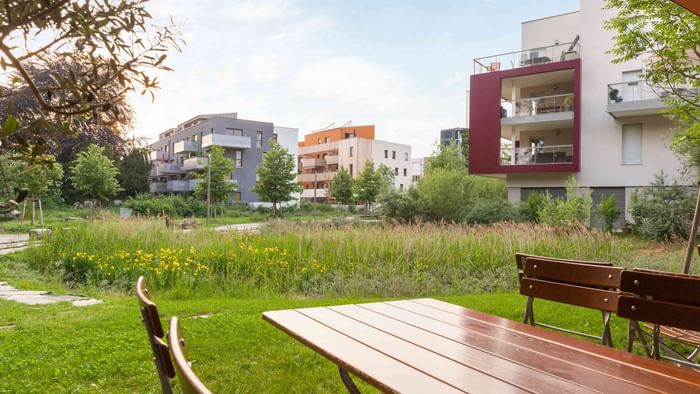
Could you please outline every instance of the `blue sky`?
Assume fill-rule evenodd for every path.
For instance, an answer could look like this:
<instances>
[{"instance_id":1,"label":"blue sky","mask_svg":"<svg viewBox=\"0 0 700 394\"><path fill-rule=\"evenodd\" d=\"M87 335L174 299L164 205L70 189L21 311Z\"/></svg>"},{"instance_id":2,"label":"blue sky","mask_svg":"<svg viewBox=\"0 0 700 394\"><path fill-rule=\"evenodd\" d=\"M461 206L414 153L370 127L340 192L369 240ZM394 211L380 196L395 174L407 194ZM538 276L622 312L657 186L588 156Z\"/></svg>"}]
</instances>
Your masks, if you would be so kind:
<instances>
[{"instance_id":1,"label":"blue sky","mask_svg":"<svg viewBox=\"0 0 700 394\"><path fill-rule=\"evenodd\" d=\"M466 117L465 96L473 58L520 49L520 21L578 10L578 0L499 1L495 0L429 1L310 1L296 0L214 1L151 0L149 7L157 23L163 24L172 16L187 43L182 52L170 54L169 63L176 71L158 74L162 84L154 101L134 94L132 101L136 111L135 135L155 139L158 133L199 113L238 112L240 118L268 121L284 126L298 127L302 135L333 123L376 124L377 138L412 145L414 158L429 155L441 128L464 127Z\"/></svg>"}]
</instances>

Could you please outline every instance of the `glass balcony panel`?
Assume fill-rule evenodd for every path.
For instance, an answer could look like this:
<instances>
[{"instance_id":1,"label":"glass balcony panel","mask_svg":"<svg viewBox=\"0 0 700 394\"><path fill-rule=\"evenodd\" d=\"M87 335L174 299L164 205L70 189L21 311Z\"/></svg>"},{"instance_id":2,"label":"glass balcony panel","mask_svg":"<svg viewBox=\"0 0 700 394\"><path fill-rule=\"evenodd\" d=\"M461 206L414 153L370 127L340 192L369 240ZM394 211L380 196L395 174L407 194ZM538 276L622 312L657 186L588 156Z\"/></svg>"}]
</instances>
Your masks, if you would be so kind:
<instances>
[{"instance_id":1,"label":"glass balcony panel","mask_svg":"<svg viewBox=\"0 0 700 394\"><path fill-rule=\"evenodd\" d=\"M513 101L505 99L503 107L503 117L509 118L523 116L530 116L549 113L569 112L574 110L574 94L562 94L530 98L525 98Z\"/></svg>"},{"instance_id":2,"label":"glass balcony panel","mask_svg":"<svg viewBox=\"0 0 700 394\"><path fill-rule=\"evenodd\" d=\"M572 42L537 48L534 48L474 59L474 74L499 71L529 66L570 60L579 58L579 46L578 39Z\"/></svg>"},{"instance_id":3,"label":"glass balcony panel","mask_svg":"<svg viewBox=\"0 0 700 394\"><path fill-rule=\"evenodd\" d=\"M514 149L507 146L502 146L501 153L501 165L522 165L545 164L564 164L573 162L573 144L566 144L564 145L549 145L533 147L518 148ZM515 154L515 158L513 160L513 154Z\"/></svg>"}]
</instances>

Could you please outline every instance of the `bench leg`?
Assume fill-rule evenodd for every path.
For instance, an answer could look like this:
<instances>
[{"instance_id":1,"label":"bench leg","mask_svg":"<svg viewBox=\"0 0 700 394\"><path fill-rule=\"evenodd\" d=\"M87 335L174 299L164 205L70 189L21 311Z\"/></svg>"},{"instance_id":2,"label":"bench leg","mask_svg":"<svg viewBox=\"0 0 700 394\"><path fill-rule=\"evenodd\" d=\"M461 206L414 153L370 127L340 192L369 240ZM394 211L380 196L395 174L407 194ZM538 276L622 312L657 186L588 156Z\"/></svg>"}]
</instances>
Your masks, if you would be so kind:
<instances>
[{"instance_id":1,"label":"bench leg","mask_svg":"<svg viewBox=\"0 0 700 394\"><path fill-rule=\"evenodd\" d=\"M360 394L359 390L355 385L348 373L344 368L340 367L339 368L339 372L342 381L350 394Z\"/></svg>"},{"instance_id":2,"label":"bench leg","mask_svg":"<svg viewBox=\"0 0 700 394\"><path fill-rule=\"evenodd\" d=\"M535 325L534 318L534 313L533 306L534 298L532 297L528 297L524 317L524 323L526 324Z\"/></svg>"},{"instance_id":3,"label":"bench leg","mask_svg":"<svg viewBox=\"0 0 700 394\"><path fill-rule=\"evenodd\" d=\"M613 347L610 328L610 322L611 314L610 312L602 311L603 322L604 324L603 333L601 337L601 344L606 345L610 347Z\"/></svg>"},{"instance_id":4,"label":"bench leg","mask_svg":"<svg viewBox=\"0 0 700 394\"><path fill-rule=\"evenodd\" d=\"M627 351L632 353L634 340L638 336L641 343L647 356L652 358L652 350L646 340L645 335L650 335L642 330L638 322L631 320L629 322L628 330Z\"/></svg>"},{"instance_id":5,"label":"bench leg","mask_svg":"<svg viewBox=\"0 0 700 394\"><path fill-rule=\"evenodd\" d=\"M660 325L656 324L653 326L652 335L652 348L651 357L656 359L659 360L660 358L660 351L659 347L660 337Z\"/></svg>"}]
</instances>

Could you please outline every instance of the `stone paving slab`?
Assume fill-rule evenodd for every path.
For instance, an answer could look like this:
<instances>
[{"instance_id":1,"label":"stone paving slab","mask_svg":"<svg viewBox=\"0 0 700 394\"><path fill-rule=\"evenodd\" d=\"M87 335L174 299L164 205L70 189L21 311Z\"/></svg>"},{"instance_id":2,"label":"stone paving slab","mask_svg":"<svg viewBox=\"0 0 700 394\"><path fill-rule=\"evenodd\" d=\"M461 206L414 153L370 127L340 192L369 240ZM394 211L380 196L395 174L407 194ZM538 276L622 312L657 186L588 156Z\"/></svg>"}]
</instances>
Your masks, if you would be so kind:
<instances>
[{"instance_id":1,"label":"stone paving slab","mask_svg":"<svg viewBox=\"0 0 700 394\"><path fill-rule=\"evenodd\" d=\"M52 304L60 302L71 302L73 306L80 307L88 306L103 303L99 300L80 296L70 295L55 295L45 291L24 291L16 289L5 282L0 282L0 299L17 302L29 305L41 305Z\"/></svg>"}]
</instances>

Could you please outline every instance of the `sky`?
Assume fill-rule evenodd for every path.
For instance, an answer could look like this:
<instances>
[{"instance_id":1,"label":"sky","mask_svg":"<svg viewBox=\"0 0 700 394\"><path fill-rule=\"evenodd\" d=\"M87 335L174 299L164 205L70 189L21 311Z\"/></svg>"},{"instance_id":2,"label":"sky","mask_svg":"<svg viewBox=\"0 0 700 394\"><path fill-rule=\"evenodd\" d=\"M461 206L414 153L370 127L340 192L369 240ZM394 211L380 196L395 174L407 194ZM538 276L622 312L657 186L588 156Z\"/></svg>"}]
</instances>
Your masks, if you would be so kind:
<instances>
[{"instance_id":1,"label":"sky","mask_svg":"<svg viewBox=\"0 0 700 394\"><path fill-rule=\"evenodd\" d=\"M337 127L351 121L353 125L376 124L376 139L412 145L412 157L422 157L431 154L441 129L466 126L466 94L474 58L520 49L520 22L577 10L580 0L434 0L430 1L394 0L351 1L259 0L151 0L147 6L157 24L166 24L172 18L186 43L180 52L170 52L167 62L175 71L156 73L161 83L154 99L136 94L129 98L135 109L134 135L154 143L159 133L200 113L238 112L238 118L272 122L276 125L299 128L299 137L334 123Z\"/></svg>"}]
</instances>

